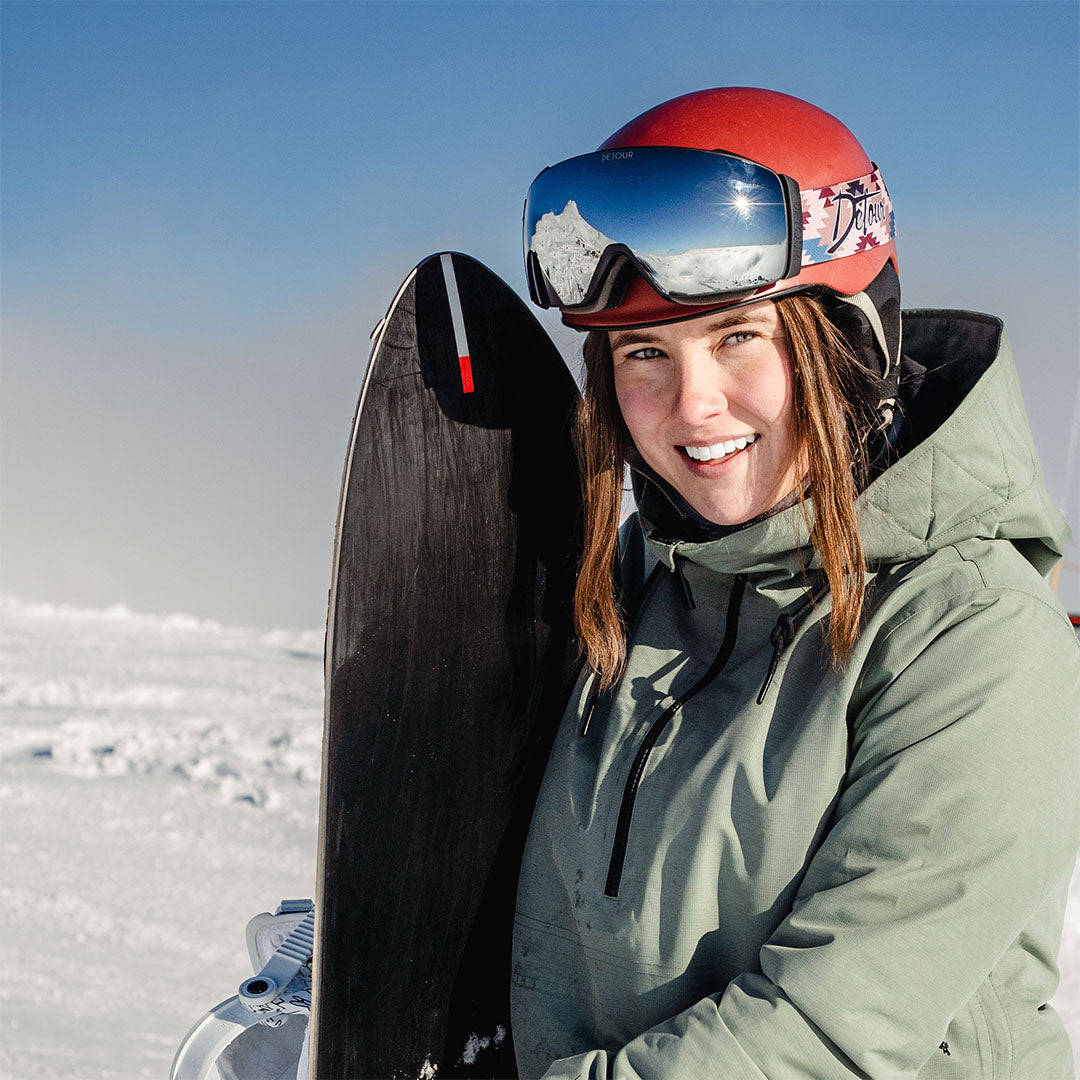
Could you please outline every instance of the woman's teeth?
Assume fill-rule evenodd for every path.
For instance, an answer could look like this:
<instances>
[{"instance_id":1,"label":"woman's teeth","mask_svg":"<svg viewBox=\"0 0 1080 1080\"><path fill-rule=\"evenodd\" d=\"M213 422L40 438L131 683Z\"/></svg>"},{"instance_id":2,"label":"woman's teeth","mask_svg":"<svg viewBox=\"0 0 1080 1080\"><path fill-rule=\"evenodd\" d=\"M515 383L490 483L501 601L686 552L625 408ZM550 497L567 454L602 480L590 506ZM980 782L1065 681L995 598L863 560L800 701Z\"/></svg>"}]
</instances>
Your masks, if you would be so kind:
<instances>
[{"instance_id":1,"label":"woman's teeth","mask_svg":"<svg viewBox=\"0 0 1080 1080\"><path fill-rule=\"evenodd\" d=\"M709 446L696 447L688 446L684 447L688 456L695 460L706 461L719 459L738 450L741 450L755 441L758 436L755 433L735 440L729 440Z\"/></svg>"}]
</instances>

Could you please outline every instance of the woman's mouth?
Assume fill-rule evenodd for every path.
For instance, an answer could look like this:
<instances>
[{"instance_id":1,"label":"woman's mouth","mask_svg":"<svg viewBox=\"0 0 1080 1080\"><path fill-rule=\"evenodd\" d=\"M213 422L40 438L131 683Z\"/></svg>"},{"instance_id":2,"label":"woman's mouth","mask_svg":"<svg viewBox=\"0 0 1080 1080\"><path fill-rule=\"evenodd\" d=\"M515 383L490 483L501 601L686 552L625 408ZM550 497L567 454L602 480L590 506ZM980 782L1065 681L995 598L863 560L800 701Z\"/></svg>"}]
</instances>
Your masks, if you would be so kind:
<instances>
[{"instance_id":1,"label":"woman's mouth","mask_svg":"<svg viewBox=\"0 0 1080 1080\"><path fill-rule=\"evenodd\" d=\"M755 441L759 436L755 433L732 440L727 440L704 446L684 446L680 448L688 457L697 462L708 463L715 463L727 457L744 449Z\"/></svg>"}]
</instances>

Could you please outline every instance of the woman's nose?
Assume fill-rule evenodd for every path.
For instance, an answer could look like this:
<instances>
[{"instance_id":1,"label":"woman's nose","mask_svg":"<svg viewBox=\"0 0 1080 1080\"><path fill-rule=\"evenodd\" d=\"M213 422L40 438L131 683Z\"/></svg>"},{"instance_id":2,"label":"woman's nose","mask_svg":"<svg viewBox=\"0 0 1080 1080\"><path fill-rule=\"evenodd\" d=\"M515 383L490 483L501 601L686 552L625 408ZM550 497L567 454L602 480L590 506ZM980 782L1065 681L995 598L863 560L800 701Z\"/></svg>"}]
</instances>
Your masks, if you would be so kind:
<instances>
[{"instance_id":1,"label":"woman's nose","mask_svg":"<svg viewBox=\"0 0 1080 1080\"><path fill-rule=\"evenodd\" d=\"M675 365L675 392L672 411L680 422L696 426L713 416L727 412L728 402L723 385L723 381L715 360L710 356L693 356L679 359Z\"/></svg>"}]
</instances>

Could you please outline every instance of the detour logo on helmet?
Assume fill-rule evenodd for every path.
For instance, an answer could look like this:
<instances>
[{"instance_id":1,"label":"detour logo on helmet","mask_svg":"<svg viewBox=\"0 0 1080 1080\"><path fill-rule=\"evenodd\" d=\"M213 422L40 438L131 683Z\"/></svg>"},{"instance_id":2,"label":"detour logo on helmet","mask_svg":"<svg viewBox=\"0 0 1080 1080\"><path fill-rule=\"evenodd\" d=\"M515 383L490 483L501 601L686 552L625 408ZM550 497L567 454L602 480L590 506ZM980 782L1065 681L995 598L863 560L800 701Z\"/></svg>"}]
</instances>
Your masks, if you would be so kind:
<instances>
[{"instance_id":1,"label":"detour logo on helmet","mask_svg":"<svg viewBox=\"0 0 1080 1080\"><path fill-rule=\"evenodd\" d=\"M893 208L879 171L876 167L871 174L840 185L801 192L803 212L803 247L802 264L806 266L844 257L887 243L893 239L895 230Z\"/></svg>"}]
</instances>

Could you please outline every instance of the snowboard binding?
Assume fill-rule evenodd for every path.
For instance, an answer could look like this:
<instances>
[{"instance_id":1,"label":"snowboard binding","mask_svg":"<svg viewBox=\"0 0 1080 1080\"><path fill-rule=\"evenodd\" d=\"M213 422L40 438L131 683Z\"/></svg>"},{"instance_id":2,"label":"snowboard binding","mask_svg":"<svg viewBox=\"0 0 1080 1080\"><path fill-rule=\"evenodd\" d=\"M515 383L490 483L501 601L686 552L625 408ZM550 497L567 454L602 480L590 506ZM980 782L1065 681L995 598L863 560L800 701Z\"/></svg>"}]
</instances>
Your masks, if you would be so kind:
<instances>
[{"instance_id":1,"label":"snowboard binding","mask_svg":"<svg viewBox=\"0 0 1080 1080\"><path fill-rule=\"evenodd\" d=\"M264 912L250 919L245 932L251 965L259 973L243 981L236 995L220 1003L193 1026L180 1045L173 1062L169 1080L212 1080L215 1074L223 1080L248 1080L255 1075L271 1080L291 1080L306 1073L306 1029L311 1006L311 964L314 935L314 907L311 900L282 900L274 914ZM264 1028L257 1034L249 1030L257 1026ZM265 1029L279 1029L273 1036Z\"/></svg>"}]
</instances>

